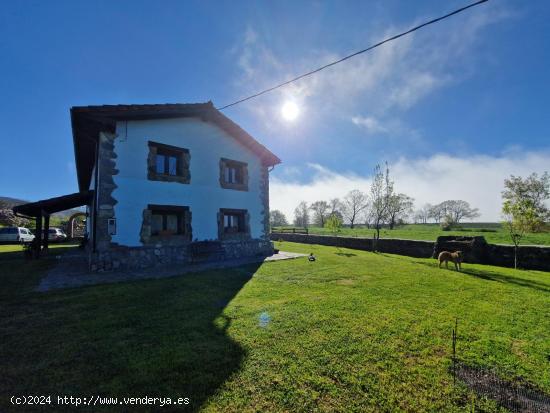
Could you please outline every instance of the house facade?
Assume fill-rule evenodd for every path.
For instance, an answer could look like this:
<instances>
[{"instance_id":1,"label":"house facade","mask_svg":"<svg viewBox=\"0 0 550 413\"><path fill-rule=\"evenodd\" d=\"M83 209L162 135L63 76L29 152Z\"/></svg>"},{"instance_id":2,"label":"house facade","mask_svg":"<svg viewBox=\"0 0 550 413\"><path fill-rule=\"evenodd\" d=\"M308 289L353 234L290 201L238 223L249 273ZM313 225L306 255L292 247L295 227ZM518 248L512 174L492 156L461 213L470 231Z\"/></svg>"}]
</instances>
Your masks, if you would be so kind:
<instances>
[{"instance_id":1,"label":"house facade","mask_svg":"<svg viewBox=\"0 0 550 413\"><path fill-rule=\"evenodd\" d=\"M142 268L159 264L188 263L197 259L227 259L259 255L272 255L273 249L269 236L269 170L281 160L209 103L201 104L88 106L72 108L71 112L76 161L80 191L94 191L88 206L88 247L92 270L100 271L121 268Z\"/></svg>"}]
</instances>

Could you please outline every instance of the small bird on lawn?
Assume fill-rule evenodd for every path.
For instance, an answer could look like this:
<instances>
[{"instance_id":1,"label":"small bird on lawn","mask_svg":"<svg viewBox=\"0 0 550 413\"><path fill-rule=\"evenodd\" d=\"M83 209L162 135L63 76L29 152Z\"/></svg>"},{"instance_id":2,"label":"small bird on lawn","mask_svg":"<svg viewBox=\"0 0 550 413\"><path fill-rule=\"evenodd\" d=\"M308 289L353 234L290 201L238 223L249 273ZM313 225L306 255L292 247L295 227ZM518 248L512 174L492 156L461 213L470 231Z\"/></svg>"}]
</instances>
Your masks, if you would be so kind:
<instances>
[{"instance_id":1,"label":"small bird on lawn","mask_svg":"<svg viewBox=\"0 0 550 413\"><path fill-rule=\"evenodd\" d=\"M310 254L308 258L309 261L315 261L316 259L316 258L313 253L310 253Z\"/></svg>"}]
</instances>

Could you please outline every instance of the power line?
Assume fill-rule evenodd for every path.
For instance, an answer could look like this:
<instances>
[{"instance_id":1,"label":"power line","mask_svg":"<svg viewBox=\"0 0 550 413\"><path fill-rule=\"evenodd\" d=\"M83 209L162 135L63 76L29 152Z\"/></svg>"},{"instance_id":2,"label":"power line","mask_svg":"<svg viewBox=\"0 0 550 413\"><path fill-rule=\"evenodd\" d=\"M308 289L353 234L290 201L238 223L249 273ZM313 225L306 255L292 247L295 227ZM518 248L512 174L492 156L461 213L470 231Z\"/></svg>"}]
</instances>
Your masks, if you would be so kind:
<instances>
[{"instance_id":1,"label":"power line","mask_svg":"<svg viewBox=\"0 0 550 413\"><path fill-rule=\"evenodd\" d=\"M314 74L337 64L378 47L388 42L392 41L409 34L422 28L440 21L462 12L468 9L486 2L489 0L479 0L440 17L431 20L416 26L404 32L400 33L354 53L332 62L306 73L274 86L226 105L216 109L222 110L262 95Z\"/></svg>"}]
</instances>

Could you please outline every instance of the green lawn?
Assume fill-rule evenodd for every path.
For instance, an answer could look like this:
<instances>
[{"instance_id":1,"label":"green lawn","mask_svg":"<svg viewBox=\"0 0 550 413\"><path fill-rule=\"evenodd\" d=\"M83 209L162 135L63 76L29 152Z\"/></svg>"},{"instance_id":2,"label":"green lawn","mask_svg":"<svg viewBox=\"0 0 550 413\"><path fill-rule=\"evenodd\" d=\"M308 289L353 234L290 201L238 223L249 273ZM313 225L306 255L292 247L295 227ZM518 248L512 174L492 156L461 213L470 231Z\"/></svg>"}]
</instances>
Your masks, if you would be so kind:
<instances>
[{"instance_id":1,"label":"green lawn","mask_svg":"<svg viewBox=\"0 0 550 413\"><path fill-rule=\"evenodd\" d=\"M531 385L550 393L550 273L465 264L463 273L436 268L435 260L422 259L284 242L278 245L281 249L316 254L316 262L308 262L305 258L188 275L177 278L90 287L46 293L31 292L51 261L23 262L16 253L0 252L0 328L3 337L0 346L0 411L33 411L10 407L8 395L54 395L130 397L190 397L192 405L180 411L201 410L211 412L285 411L289 412L336 411L377 412L468 411L473 401L479 411L498 411L490 401L476 400L467 390L454 387L449 371L452 327L456 317L459 321L458 356L468 363L493 367L506 378L521 377ZM80 409L84 411L179 411L172 406L166 409L136 407Z\"/></svg>"},{"instance_id":2,"label":"green lawn","mask_svg":"<svg viewBox=\"0 0 550 413\"><path fill-rule=\"evenodd\" d=\"M468 223L463 225L463 230L442 231L438 224L409 224L400 226L392 230L386 228L382 229L380 234L381 238L394 238L435 241L438 236L443 235L474 236L484 236L488 243L503 244L512 244L509 235L503 227L497 223ZM526 234L522 240L521 245L550 245L550 232L533 233ZM342 236L363 237L373 238L375 230L361 227L352 229L348 228L342 228L338 235ZM309 232L313 234L324 234L329 235L332 233L326 228L314 227L310 227Z\"/></svg>"}]
</instances>

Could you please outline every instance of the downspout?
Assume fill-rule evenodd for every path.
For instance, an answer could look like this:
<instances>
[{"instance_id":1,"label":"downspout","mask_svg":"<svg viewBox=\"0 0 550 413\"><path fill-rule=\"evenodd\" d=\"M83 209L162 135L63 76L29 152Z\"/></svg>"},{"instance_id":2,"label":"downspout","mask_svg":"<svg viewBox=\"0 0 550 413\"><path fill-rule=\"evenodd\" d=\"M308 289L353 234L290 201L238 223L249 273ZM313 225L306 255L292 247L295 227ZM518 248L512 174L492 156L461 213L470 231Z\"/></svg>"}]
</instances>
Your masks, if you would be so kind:
<instances>
[{"instance_id":1,"label":"downspout","mask_svg":"<svg viewBox=\"0 0 550 413\"><path fill-rule=\"evenodd\" d=\"M99 145L100 137L98 134L98 138L95 144L95 170L94 189L94 193L93 212L92 210L93 218L92 236L93 240L92 247L92 252L95 253L96 251L96 243L97 221L97 212L98 194L98 190L99 184L98 186L99 172Z\"/></svg>"}]
</instances>

